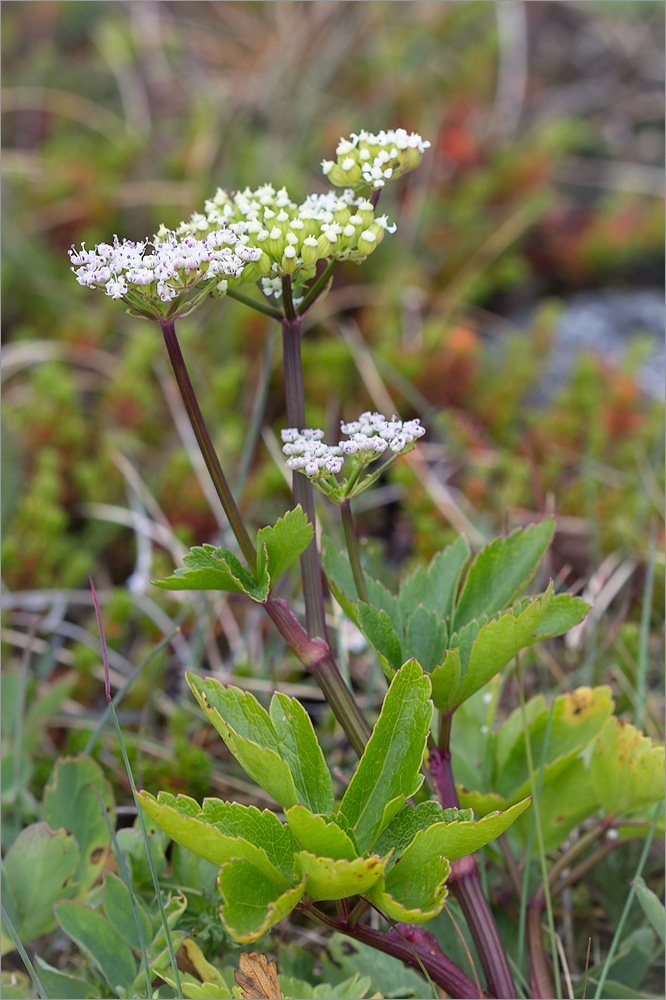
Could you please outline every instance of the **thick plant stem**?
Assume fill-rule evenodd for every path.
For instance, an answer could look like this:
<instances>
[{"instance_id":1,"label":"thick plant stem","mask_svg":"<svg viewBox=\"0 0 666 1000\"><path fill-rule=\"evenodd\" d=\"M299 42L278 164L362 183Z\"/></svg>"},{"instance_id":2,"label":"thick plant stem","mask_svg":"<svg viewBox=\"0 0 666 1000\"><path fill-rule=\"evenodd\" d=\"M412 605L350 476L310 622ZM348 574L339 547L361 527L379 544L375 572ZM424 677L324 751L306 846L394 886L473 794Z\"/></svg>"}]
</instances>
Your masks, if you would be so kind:
<instances>
[{"instance_id":1,"label":"thick plant stem","mask_svg":"<svg viewBox=\"0 0 666 1000\"><path fill-rule=\"evenodd\" d=\"M425 973L452 998L485 998L486 994L480 991L472 980L442 951L433 934L411 925L401 924L387 933L372 928L366 925L326 914L312 907L305 909L309 916L321 924L397 958L421 972Z\"/></svg>"},{"instance_id":2,"label":"thick plant stem","mask_svg":"<svg viewBox=\"0 0 666 1000\"><path fill-rule=\"evenodd\" d=\"M350 500L346 498L341 505L341 516L350 563L358 595L361 601L369 604L367 589L358 551L358 545L355 532Z\"/></svg>"},{"instance_id":3,"label":"thick plant stem","mask_svg":"<svg viewBox=\"0 0 666 1000\"><path fill-rule=\"evenodd\" d=\"M248 533L222 469L209 433L187 370L177 337L173 320L166 320L161 323L164 340L178 387L199 447L230 525L244 556L253 571L256 565L256 549Z\"/></svg>"},{"instance_id":4,"label":"thick plant stem","mask_svg":"<svg viewBox=\"0 0 666 1000\"><path fill-rule=\"evenodd\" d=\"M310 480L300 472L293 472L293 488L294 498L302 507L315 529L315 537L301 557L301 565L307 629L310 636L319 636L326 639L326 630L322 581L316 539L316 525L314 491ZM291 291L291 279L286 275L283 279L283 295L285 318L282 322L282 331L287 423L289 427L302 429L306 426L301 355L301 338L300 319L295 315Z\"/></svg>"},{"instance_id":5,"label":"thick plant stem","mask_svg":"<svg viewBox=\"0 0 666 1000\"><path fill-rule=\"evenodd\" d=\"M470 930L491 994L504 1000L511 1000L517 996L507 957L489 904L482 889L478 868L474 857L469 855L452 864L451 888L461 908ZM443 713L440 722L440 736L439 749L430 751L429 762L430 772L438 791L443 808L460 807L452 771L450 745L451 713Z\"/></svg>"},{"instance_id":6,"label":"thick plant stem","mask_svg":"<svg viewBox=\"0 0 666 1000\"><path fill-rule=\"evenodd\" d=\"M279 598L270 598L265 604L266 610L282 635L303 664L316 680L347 736L356 753L360 757L370 736L370 729L357 704L352 693L345 683L334 660L329 646L323 639L310 637L288 607L285 601Z\"/></svg>"}]
</instances>

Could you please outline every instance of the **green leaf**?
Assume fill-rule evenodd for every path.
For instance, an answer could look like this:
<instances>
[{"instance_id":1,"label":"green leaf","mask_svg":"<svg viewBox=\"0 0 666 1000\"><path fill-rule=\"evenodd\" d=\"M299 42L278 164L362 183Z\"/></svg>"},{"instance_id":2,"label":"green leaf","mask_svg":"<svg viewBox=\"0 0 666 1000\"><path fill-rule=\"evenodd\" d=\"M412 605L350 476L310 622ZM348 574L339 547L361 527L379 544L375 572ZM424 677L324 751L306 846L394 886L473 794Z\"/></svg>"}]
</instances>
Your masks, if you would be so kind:
<instances>
[{"instance_id":1,"label":"green leaf","mask_svg":"<svg viewBox=\"0 0 666 1000\"><path fill-rule=\"evenodd\" d=\"M235 803L226 803L215 800L210 804L205 818L200 809L198 815L192 815L192 800L185 796L177 797L162 791L157 799L143 790L138 796L143 809L173 840L217 866L239 857L246 858L282 889L287 888L290 880L278 867L284 863L284 847L279 843L284 829L286 838L290 836L289 831L272 812L261 813L254 807L245 807ZM271 858L263 845L254 843L254 836L259 836L271 851ZM237 831L241 827L241 819L245 820L243 837ZM281 830L271 829L272 823L270 815Z\"/></svg>"},{"instance_id":2,"label":"green leaf","mask_svg":"<svg viewBox=\"0 0 666 1000\"><path fill-rule=\"evenodd\" d=\"M53 967L38 955L35 955L35 962L40 980L49 1000L90 1000L99 994L100 985L95 985L65 973ZM9 996L3 992L2 997Z\"/></svg>"},{"instance_id":3,"label":"green leaf","mask_svg":"<svg viewBox=\"0 0 666 1000\"><path fill-rule=\"evenodd\" d=\"M2 868L2 895L3 905L21 940L25 943L54 929L56 924L53 912L53 903L74 896L79 888L74 879L80 860L79 848L73 836L64 830L52 831L45 822L33 824L22 831L5 856Z\"/></svg>"},{"instance_id":4,"label":"green leaf","mask_svg":"<svg viewBox=\"0 0 666 1000\"><path fill-rule=\"evenodd\" d=\"M300 800L289 765L282 757L273 725L268 714L252 695L233 687L225 687L213 678L203 679L187 672L186 679L195 697L207 717L213 724L229 749L249 776L255 781L285 809Z\"/></svg>"},{"instance_id":5,"label":"green leaf","mask_svg":"<svg viewBox=\"0 0 666 1000\"><path fill-rule=\"evenodd\" d=\"M102 770L95 760L83 754L73 758L59 758L44 791L43 819L52 829L65 828L74 835L81 852L80 863L74 878L84 890L94 883L102 871L110 845L111 836L95 793L95 787L112 818L114 806L113 791Z\"/></svg>"},{"instance_id":6,"label":"green leaf","mask_svg":"<svg viewBox=\"0 0 666 1000\"><path fill-rule=\"evenodd\" d=\"M328 540L324 539L322 543L321 552L322 562L330 588L336 600L344 612L354 623L358 625L358 609L356 600L346 595L357 595L356 587L348 557L344 552L335 548Z\"/></svg>"},{"instance_id":7,"label":"green leaf","mask_svg":"<svg viewBox=\"0 0 666 1000\"><path fill-rule=\"evenodd\" d=\"M262 811L253 806L246 806L233 802L228 802L213 798L206 798L201 809L201 819L212 824L225 836L242 838L263 849L272 864L291 882L293 867L293 857L298 848L297 842L288 826L283 823L273 811L267 809Z\"/></svg>"},{"instance_id":8,"label":"green leaf","mask_svg":"<svg viewBox=\"0 0 666 1000\"><path fill-rule=\"evenodd\" d=\"M505 666L512 661L520 650L531 643L535 631L543 618L551 598L550 588L544 594L532 601L528 605L516 619L511 612L489 622L481 627L471 649L466 671L464 669L460 686L454 697L454 707L459 705L480 689Z\"/></svg>"},{"instance_id":9,"label":"green leaf","mask_svg":"<svg viewBox=\"0 0 666 1000\"><path fill-rule=\"evenodd\" d=\"M665 759L664 746L653 746L652 741L631 725L613 717L607 720L596 741L591 762L591 779L596 792L606 813L612 816L623 816L647 805L661 801L664 797Z\"/></svg>"},{"instance_id":10,"label":"green leaf","mask_svg":"<svg viewBox=\"0 0 666 1000\"><path fill-rule=\"evenodd\" d=\"M466 539L462 535L442 552L435 555L427 568L419 567L401 582L398 598L404 621L420 605L433 612L440 620L450 618L452 613L456 594L463 567L469 556L470 550ZM414 652L415 657L419 659L418 655Z\"/></svg>"},{"instance_id":11,"label":"green leaf","mask_svg":"<svg viewBox=\"0 0 666 1000\"><path fill-rule=\"evenodd\" d=\"M484 614L493 615L508 605L523 591L534 575L551 541L555 528L555 520L549 519L538 524L518 529L505 538L498 538L483 549L471 565L454 612L454 623L457 630L472 620Z\"/></svg>"},{"instance_id":12,"label":"green leaf","mask_svg":"<svg viewBox=\"0 0 666 1000\"><path fill-rule=\"evenodd\" d=\"M107 871L105 875L101 893L104 912L110 924L129 946L137 952L141 952L141 944L129 890L126 884L115 874ZM153 935L151 922L140 900L135 895L135 900L144 941L146 948L150 945Z\"/></svg>"},{"instance_id":13,"label":"green leaf","mask_svg":"<svg viewBox=\"0 0 666 1000\"><path fill-rule=\"evenodd\" d=\"M226 985L213 982L202 981L191 975L181 971L179 975L183 999L188 1000L231 1000L232 994ZM158 975L175 991L176 985L169 966L168 968L159 971Z\"/></svg>"},{"instance_id":14,"label":"green leaf","mask_svg":"<svg viewBox=\"0 0 666 1000\"><path fill-rule=\"evenodd\" d=\"M262 528L257 532L257 546L258 556L262 549L262 543L266 544L267 570L271 588L277 581L303 553L314 537L313 527L303 509L299 505L276 521L275 525Z\"/></svg>"},{"instance_id":15,"label":"green leaf","mask_svg":"<svg viewBox=\"0 0 666 1000\"><path fill-rule=\"evenodd\" d=\"M540 819L545 851L550 852L558 848L576 826L597 810L599 802L592 786L589 769L581 757L576 757L571 761L567 760L565 768L551 779L544 783L538 801L533 802L533 809L538 809ZM522 844L527 845L530 826L530 811L517 822L512 832Z\"/></svg>"},{"instance_id":16,"label":"green leaf","mask_svg":"<svg viewBox=\"0 0 666 1000\"><path fill-rule=\"evenodd\" d=\"M257 940L270 927L282 920L299 902L305 891L305 879L297 886L283 890L281 883L277 884L246 859L236 859L222 865L217 883L224 900L220 912L221 918L229 934L237 941L248 942Z\"/></svg>"},{"instance_id":17,"label":"green leaf","mask_svg":"<svg viewBox=\"0 0 666 1000\"><path fill-rule=\"evenodd\" d=\"M302 805L298 804L285 811L285 818L300 848L321 857L337 860L351 860L358 856L358 850L349 836L338 826L333 817L314 815Z\"/></svg>"},{"instance_id":18,"label":"green leaf","mask_svg":"<svg viewBox=\"0 0 666 1000\"><path fill-rule=\"evenodd\" d=\"M433 705L438 711L447 712L452 710L455 704L455 696L460 685L461 669L460 649L453 649L448 651L443 664L436 666L431 675Z\"/></svg>"},{"instance_id":19,"label":"green leaf","mask_svg":"<svg viewBox=\"0 0 666 1000\"><path fill-rule=\"evenodd\" d=\"M133 885L147 888L152 885L152 877L148 854L142 831L136 827L119 829L116 835L117 842L126 861L130 872ZM165 851L169 841L162 832L155 827L152 832L148 826L148 847L153 866L159 879L165 872L167 865Z\"/></svg>"},{"instance_id":20,"label":"green leaf","mask_svg":"<svg viewBox=\"0 0 666 1000\"><path fill-rule=\"evenodd\" d=\"M308 714L299 701L284 694L274 693L270 705L270 718L274 728L279 753L289 766L299 798L312 812L319 813L329 812L333 808L334 798L332 779Z\"/></svg>"},{"instance_id":21,"label":"green leaf","mask_svg":"<svg viewBox=\"0 0 666 1000\"><path fill-rule=\"evenodd\" d=\"M664 905L656 894L646 884L643 878L639 876L632 881L633 886L640 904L652 926L660 938L663 946L665 940L666 912Z\"/></svg>"},{"instance_id":22,"label":"green leaf","mask_svg":"<svg viewBox=\"0 0 666 1000\"><path fill-rule=\"evenodd\" d=\"M544 616L534 633L534 642L565 634L580 623L590 610L590 605L577 597L565 593L553 595Z\"/></svg>"},{"instance_id":23,"label":"green leaf","mask_svg":"<svg viewBox=\"0 0 666 1000\"><path fill-rule=\"evenodd\" d=\"M447 894L446 881L450 873L450 865L447 858L433 850L426 830L418 832L410 845L392 867L383 881L367 893L368 898L389 917L402 922L421 923L437 915L443 907Z\"/></svg>"},{"instance_id":24,"label":"green leaf","mask_svg":"<svg viewBox=\"0 0 666 1000\"><path fill-rule=\"evenodd\" d=\"M384 611L359 601L358 608L358 623L363 634L373 649L386 663L392 670L398 670L403 661L401 640L388 614ZM386 669L382 663L383 668L386 674Z\"/></svg>"},{"instance_id":25,"label":"green leaf","mask_svg":"<svg viewBox=\"0 0 666 1000\"><path fill-rule=\"evenodd\" d=\"M365 894L378 880L382 876L386 866L386 860L377 856L360 857L350 860L318 857L308 851L300 851L295 858L295 872L297 877L306 879L305 890L308 896L315 900L335 900Z\"/></svg>"},{"instance_id":26,"label":"green leaf","mask_svg":"<svg viewBox=\"0 0 666 1000\"><path fill-rule=\"evenodd\" d=\"M433 611L423 605L419 605L407 619L406 631L405 648L409 656L415 658L421 665L424 671L430 674L436 666L442 664L446 654L448 634L446 623Z\"/></svg>"},{"instance_id":27,"label":"green leaf","mask_svg":"<svg viewBox=\"0 0 666 1000\"><path fill-rule=\"evenodd\" d=\"M432 716L432 704L429 699L431 687L430 682L418 663L412 660L405 664L396 674L385 698L380 715L361 759L341 802L339 811L351 822L361 852L371 849L377 838L392 817L386 814L387 807L398 799L410 797L420 784L419 773Z\"/></svg>"},{"instance_id":28,"label":"green leaf","mask_svg":"<svg viewBox=\"0 0 666 1000\"><path fill-rule=\"evenodd\" d=\"M75 943L91 962L102 974L111 990L115 992L118 987L128 990L137 975L137 967L132 952L102 913L81 902L75 901L64 901L55 905L54 909L57 921L61 928Z\"/></svg>"},{"instance_id":29,"label":"green leaf","mask_svg":"<svg viewBox=\"0 0 666 1000\"><path fill-rule=\"evenodd\" d=\"M413 840L417 832L421 831L438 822L449 821L447 814L457 813L457 810L444 810L439 803L429 800L413 806L407 804L383 832L375 846L375 852L383 856L393 850L392 864Z\"/></svg>"},{"instance_id":30,"label":"green leaf","mask_svg":"<svg viewBox=\"0 0 666 1000\"><path fill-rule=\"evenodd\" d=\"M602 686L597 688L582 687L569 694L560 695L555 699L549 731L550 710L541 696L531 699L525 706L525 716L531 747L532 758L536 767L541 760L545 760L543 784L550 783L599 732L613 709L613 702L610 688ZM522 710L518 707L499 729L495 739L495 754L493 788L509 801L514 801L529 793L531 785L527 757ZM544 755L544 742L548 733L548 742Z\"/></svg>"},{"instance_id":31,"label":"green leaf","mask_svg":"<svg viewBox=\"0 0 666 1000\"><path fill-rule=\"evenodd\" d=\"M300 800L314 812L326 812L332 810L334 799L332 781L309 716L298 700L277 693L272 697L269 715L252 695L232 687L225 687L213 679L204 680L188 673L188 682L205 713L215 726L229 748L246 772L286 809Z\"/></svg>"},{"instance_id":32,"label":"green leaf","mask_svg":"<svg viewBox=\"0 0 666 1000\"><path fill-rule=\"evenodd\" d=\"M177 569L172 575L161 581L152 581L154 585L164 589L181 591L188 590L213 590L244 593L258 603L264 603L268 595L269 582L265 567L258 580L242 565L235 555L228 550L207 544L193 548L184 557L185 567Z\"/></svg>"},{"instance_id":33,"label":"green leaf","mask_svg":"<svg viewBox=\"0 0 666 1000\"><path fill-rule=\"evenodd\" d=\"M466 820L447 823L438 823L417 834L421 841L423 851L427 847L434 852L442 854L451 862L470 854L494 840L502 833L529 807L531 800L527 798L502 812L490 813L478 820L472 821Z\"/></svg>"},{"instance_id":34,"label":"green leaf","mask_svg":"<svg viewBox=\"0 0 666 1000\"><path fill-rule=\"evenodd\" d=\"M282 995L290 997L297 997L301 1000L363 1000L371 986L371 980L369 976L362 977L358 972L355 975L335 985L328 983L320 983L315 986L293 976L280 974L278 978Z\"/></svg>"}]
</instances>

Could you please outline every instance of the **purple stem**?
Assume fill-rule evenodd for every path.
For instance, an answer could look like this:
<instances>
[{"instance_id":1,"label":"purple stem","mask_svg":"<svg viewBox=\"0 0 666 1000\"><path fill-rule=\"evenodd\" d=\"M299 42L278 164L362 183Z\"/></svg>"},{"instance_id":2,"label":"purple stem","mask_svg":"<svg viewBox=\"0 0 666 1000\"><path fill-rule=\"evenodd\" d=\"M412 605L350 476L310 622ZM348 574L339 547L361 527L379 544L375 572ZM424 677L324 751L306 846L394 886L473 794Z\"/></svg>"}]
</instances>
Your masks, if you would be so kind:
<instances>
[{"instance_id":1,"label":"purple stem","mask_svg":"<svg viewBox=\"0 0 666 1000\"><path fill-rule=\"evenodd\" d=\"M328 915L311 907L304 907L305 911L314 919L332 929L399 959L419 971L425 970L432 980L452 998L486 998L486 994L479 990L475 983L443 952L433 934L412 925L398 924L387 933L372 928L367 925Z\"/></svg>"},{"instance_id":2,"label":"purple stem","mask_svg":"<svg viewBox=\"0 0 666 1000\"><path fill-rule=\"evenodd\" d=\"M471 933L492 996L509 1000L517 996L506 953L488 902L482 888L477 864L472 854L452 863L452 876L449 883L462 911ZM444 808L460 807L451 765L450 736L452 713L442 713L440 728L440 747L429 752L429 769Z\"/></svg>"}]
</instances>

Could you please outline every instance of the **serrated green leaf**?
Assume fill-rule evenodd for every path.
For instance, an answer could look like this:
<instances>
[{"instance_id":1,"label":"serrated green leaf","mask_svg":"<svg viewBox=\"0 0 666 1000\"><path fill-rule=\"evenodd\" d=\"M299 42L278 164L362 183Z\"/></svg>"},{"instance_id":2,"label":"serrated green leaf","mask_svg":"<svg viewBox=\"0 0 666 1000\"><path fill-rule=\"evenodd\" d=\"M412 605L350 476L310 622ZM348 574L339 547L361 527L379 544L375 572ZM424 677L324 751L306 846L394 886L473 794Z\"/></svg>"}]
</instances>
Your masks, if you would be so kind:
<instances>
[{"instance_id":1,"label":"serrated green leaf","mask_svg":"<svg viewBox=\"0 0 666 1000\"><path fill-rule=\"evenodd\" d=\"M282 871L286 863L290 872L289 848L282 840L290 837L289 830L270 812L261 813L254 807L247 807L234 803L226 803L216 800L209 802L206 815L201 810L197 816L191 815L191 801L187 797L161 792L157 799L148 792L140 791L139 798L143 809L173 840L217 866L239 857L246 858L284 890L290 885L289 877ZM276 831L270 815L282 830ZM242 837L237 831L243 829ZM253 841L255 837L259 840L258 844Z\"/></svg>"},{"instance_id":2,"label":"serrated green leaf","mask_svg":"<svg viewBox=\"0 0 666 1000\"><path fill-rule=\"evenodd\" d=\"M523 591L534 575L551 541L555 528L555 522L551 518L538 524L518 529L505 538L498 538L480 552L470 567L454 612L454 627L458 630L470 621L484 614L493 615L507 606Z\"/></svg>"},{"instance_id":3,"label":"serrated green leaf","mask_svg":"<svg viewBox=\"0 0 666 1000\"><path fill-rule=\"evenodd\" d=\"M506 808L507 804L503 796L496 793L485 793L475 790L471 790L456 782L456 787L461 807L471 809L477 818L481 818L492 812L496 812Z\"/></svg>"},{"instance_id":4,"label":"serrated green leaf","mask_svg":"<svg viewBox=\"0 0 666 1000\"><path fill-rule=\"evenodd\" d=\"M440 620L450 618L462 570L470 552L467 540L462 535L442 552L435 555L427 568L419 567L401 582L398 598L403 618L406 622L409 615L415 611L419 604L432 611Z\"/></svg>"},{"instance_id":5,"label":"serrated green leaf","mask_svg":"<svg viewBox=\"0 0 666 1000\"><path fill-rule=\"evenodd\" d=\"M2 871L2 897L3 905L21 940L26 943L54 929L56 924L53 912L53 902L69 898L77 893L78 886L74 879L80 860L79 848L74 837L63 829L55 832L48 827L46 823L40 822L29 826L21 832L10 848L3 860Z\"/></svg>"},{"instance_id":6,"label":"serrated green leaf","mask_svg":"<svg viewBox=\"0 0 666 1000\"><path fill-rule=\"evenodd\" d=\"M543 784L538 801L533 803L533 809L538 809L545 852L551 852L558 848L578 824L596 812L599 804L592 785L588 768L581 756L567 761L567 766L551 780ZM527 845L530 827L531 809L515 825L512 832L522 844Z\"/></svg>"},{"instance_id":7,"label":"serrated green leaf","mask_svg":"<svg viewBox=\"0 0 666 1000\"><path fill-rule=\"evenodd\" d=\"M384 701L380 715L363 755L344 795L339 810L352 824L360 851L370 850L381 832L387 805L401 795L408 797L413 794L418 778L432 715L432 704L429 699L431 687L430 682L416 661L409 661L395 675Z\"/></svg>"},{"instance_id":8,"label":"serrated green leaf","mask_svg":"<svg viewBox=\"0 0 666 1000\"><path fill-rule=\"evenodd\" d=\"M391 862L394 862L413 840L417 832L444 820L444 811L440 804L431 800L414 805L408 805L395 817L379 838L375 846L375 852L382 856L386 855L389 851L393 851Z\"/></svg>"},{"instance_id":9,"label":"serrated green leaf","mask_svg":"<svg viewBox=\"0 0 666 1000\"><path fill-rule=\"evenodd\" d=\"M337 860L351 860L358 856L358 852L350 837L338 825L333 818L320 815L315 815L303 806L298 804L285 811L285 818L300 848L321 857Z\"/></svg>"},{"instance_id":10,"label":"serrated green leaf","mask_svg":"<svg viewBox=\"0 0 666 1000\"><path fill-rule=\"evenodd\" d=\"M432 918L442 909L447 893L445 883L450 873L449 861L438 848L438 838L430 832L439 830L440 824L417 832L414 838L389 870L383 882L368 893L368 897L389 916L397 920L419 923Z\"/></svg>"},{"instance_id":11,"label":"serrated green leaf","mask_svg":"<svg viewBox=\"0 0 666 1000\"><path fill-rule=\"evenodd\" d=\"M281 755L273 725L268 714L251 694L232 687L225 687L213 678L203 679L187 672L187 682L205 714L248 775L255 781L284 808L288 808L300 800L290 768Z\"/></svg>"},{"instance_id":12,"label":"serrated green leaf","mask_svg":"<svg viewBox=\"0 0 666 1000\"><path fill-rule=\"evenodd\" d=\"M73 758L59 758L44 791L43 803L43 820L53 829L65 828L74 835L81 852L80 862L74 879L86 890L99 876L104 866L110 845L111 836L95 793L95 787L109 813L113 816L114 800L112 788L96 760L82 754Z\"/></svg>"},{"instance_id":13,"label":"serrated green leaf","mask_svg":"<svg viewBox=\"0 0 666 1000\"><path fill-rule=\"evenodd\" d=\"M102 974L111 990L115 992L119 986L126 990L132 985L137 974L137 966L131 950L102 913L81 902L75 901L63 901L55 905L54 910L57 921L61 928L75 943L91 962Z\"/></svg>"},{"instance_id":14,"label":"serrated green leaf","mask_svg":"<svg viewBox=\"0 0 666 1000\"><path fill-rule=\"evenodd\" d=\"M277 923L291 912L305 893L305 878L300 884L283 891L282 887L246 859L236 859L222 865L218 879L219 888L223 898L220 915L226 929L235 940L246 943L256 940L270 927Z\"/></svg>"},{"instance_id":15,"label":"serrated green leaf","mask_svg":"<svg viewBox=\"0 0 666 1000\"><path fill-rule=\"evenodd\" d=\"M533 762L545 761L543 784L549 784L569 765L574 756L596 736L613 709L612 693L606 685L596 688L582 687L569 694L560 695L555 700L550 728L548 724L550 710L541 696L532 699L524 706ZM531 785L525 743L525 732L521 709L516 709L499 729L495 741L495 754L493 788L511 802L528 795ZM548 734L548 746L543 747Z\"/></svg>"},{"instance_id":16,"label":"serrated green leaf","mask_svg":"<svg viewBox=\"0 0 666 1000\"><path fill-rule=\"evenodd\" d=\"M104 876L101 895L103 909L109 923L128 945L137 952L141 952L141 942L138 931L133 907L128 887L118 876L111 872L107 871ZM138 916L146 948L150 945L153 935L151 922L139 898L135 898Z\"/></svg>"},{"instance_id":17,"label":"serrated green leaf","mask_svg":"<svg viewBox=\"0 0 666 1000\"><path fill-rule=\"evenodd\" d=\"M654 929L660 938L663 946L665 939L666 911L664 905L656 894L646 884L643 878L639 876L632 881L633 886L640 904Z\"/></svg>"},{"instance_id":18,"label":"serrated green leaf","mask_svg":"<svg viewBox=\"0 0 666 1000\"><path fill-rule=\"evenodd\" d=\"M314 537L313 527L303 509L299 504L295 509L289 511L273 525L260 529L257 534L257 550L259 554L265 542L267 561L267 569L271 588L277 581L296 561L306 549Z\"/></svg>"},{"instance_id":19,"label":"serrated green leaf","mask_svg":"<svg viewBox=\"0 0 666 1000\"><path fill-rule=\"evenodd\" d=\"M202 981L193 976L180 970L179 974L182 996L186 1000L231 1000L232 993L225 984ZM175 991L176 985L169 967L158 972L159 976Z\"/></svg>"},{"instance_id":20,"label":"serrated green leaf","mask_svg":"<svg viewBox=\"0 0 666 1000\"><path fill-rule=\"evenodd\" d=\"M177 568L172 575L161 581L152 581L155 586L170 590L205 590L244 593L258 603L264 603L268 595L269 582L265 567L258 580L244 567L233 553L223 548L207 544L193 548L184 557L185 568Z\"/></svg>"},{"instance_id":21,"label":"serrated green leaf","mask_svg":"<svg viewBox=\"0 0 666 1000\"><path fill-rule=\"evenodd\" d=\"M365 637L374 650L385 659L389 666L394 670L398 670L403 662L401 641L388 614L382 610L359 601L358 608L358 620L359 626Z\"/></svg>"},{"instance_id":22,"label":"serrated green leaf","mask_svg":"<svg viewBox=\"0 0 666 1000\"><path fill-rule=\"evenodd\" d=\"M422 851L427 848L448 858L451 862L470 854L494 840L514 823L517 818L529 807L531 800L528 798L499 813L491 813L478 820L466 821L457 821L450 823L439 823L416 835L421 839Z\"/></svg>"},{"instance_id":23,"label":"serrated green leaf","mask_svg":"<svg viewBox=\"0 0 666 1000\"><path fill-rule=\"evenodd\" d=\"M228 802L213 798L205 798L201 810L201 818L215 826L220 832L227 836L241 837L264 850L271 863L291 881L293 866L293 855L299 847L289 828L269 809L261 811L253 806L246 806L233 802Z\"/></svg>"},{"instance_id":24,"label":"serrated green leaf","mask_svg":"<svg viewBox=\"0 0 666 1000\"><path fill-rule=\"evenodd\" d=\"M334 797L332 779L309 716L299 701L284 694L274 693L270 705L270 718L274 728L280 755L289 766L300 801L314 813L324 813L333 809Z\"/></svg>"},{"instance_id":25,"label":"serrated green leaf","mask_svg":"<svg viewBox=\"0 0 666 1000\"><path fill-rule=\"evenodd\" d=\"M580 623L590 610L590 604L571 594L554 594L542 620L534 633L534 640L539 641L565 634Z\"/></svg>"},{"instance_id":26,"label":"serrated green leaf","mask_svg":"<svg viewBox=\"0 0 666 1000\"><path fill-rule=\"evenodd\" d=\"M613 816L623 816L664 798L665 761L664 746L653 746L652 741L632 725L612 717L607 720L596 741L592 756L590 770L593 785L606 814Z\"/></svg>"},{"instance_id":27,"label":"serrated green leaf","mask_svg":"<svg viewBox=\"0 0 666 1000\"><path fill-rule=\"evenodd\" d=\"M406 620L405 648L409 656L414 658L419 662L426 673L430 674L436 666L442 664L446 654L448 634L447 626L437 613L420 604Z\"/></svg>"},{"instance_id":28,"label":"serrated green leaf","mask_svg":"<svg viewBox=\"0 0 666 1000\"><path fill-rule=\"evenodd\" d=\"M454 707L459 705L480 689L505 666L512 661L520 650L531 643L534 633L544 616L551 599L551 591L550 587L545 593L529 603L518 617L510 613L490 621L481 627L470 651L467 668L463 670L460 686L454 697Z\"/></svg>"},{"instance_id":29,"label":"serrated green leaf","mask_svg":"<svg viewBox=\"0 0 666 1000\"><path fill-rule=\"evenodd\" d=\"M386 866L386 859L373 855L369 857L360 857L350 860L318 857L308 851L300 851L295 858L295 872L297 877L306 879L306 894L314 900L333 900L345 898L355 895L364 895L371 886L382 876Z\"/></svg>"},{"instance_id":30,"label":"serrated green leaf","mask_svg":"<svg viewBox=\"0 0 666 1000\"><path fill-rule=\"evenodd\" d=\"M461 669L460 649L452 649L447 652L443 664L435 667L431 674L432 692L433 703L438 711L446 712L451 711L455 703L455 696L460 685Z\"/></svg>"}]
</instances>

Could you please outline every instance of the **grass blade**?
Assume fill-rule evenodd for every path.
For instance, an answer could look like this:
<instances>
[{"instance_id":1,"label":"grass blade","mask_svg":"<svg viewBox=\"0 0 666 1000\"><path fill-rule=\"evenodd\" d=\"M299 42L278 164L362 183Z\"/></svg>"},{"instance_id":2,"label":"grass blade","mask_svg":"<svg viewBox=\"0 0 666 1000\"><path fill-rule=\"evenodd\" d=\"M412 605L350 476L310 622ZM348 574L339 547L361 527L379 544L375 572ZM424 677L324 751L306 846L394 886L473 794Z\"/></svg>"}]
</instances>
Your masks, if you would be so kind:
<instances>
[{"instance_id":1,"label":"grass blade","mask_svg":"<svg viewBox=\"0 0 666 1000\"><path fill-rule=\"evenodd\" d=\"M0 905L2 920L10 934L14 942L24 964L34 984L38 994L41 1000L49 1000L37 973L13 925L4 908Z\"/></svg>"}]
</instances>

